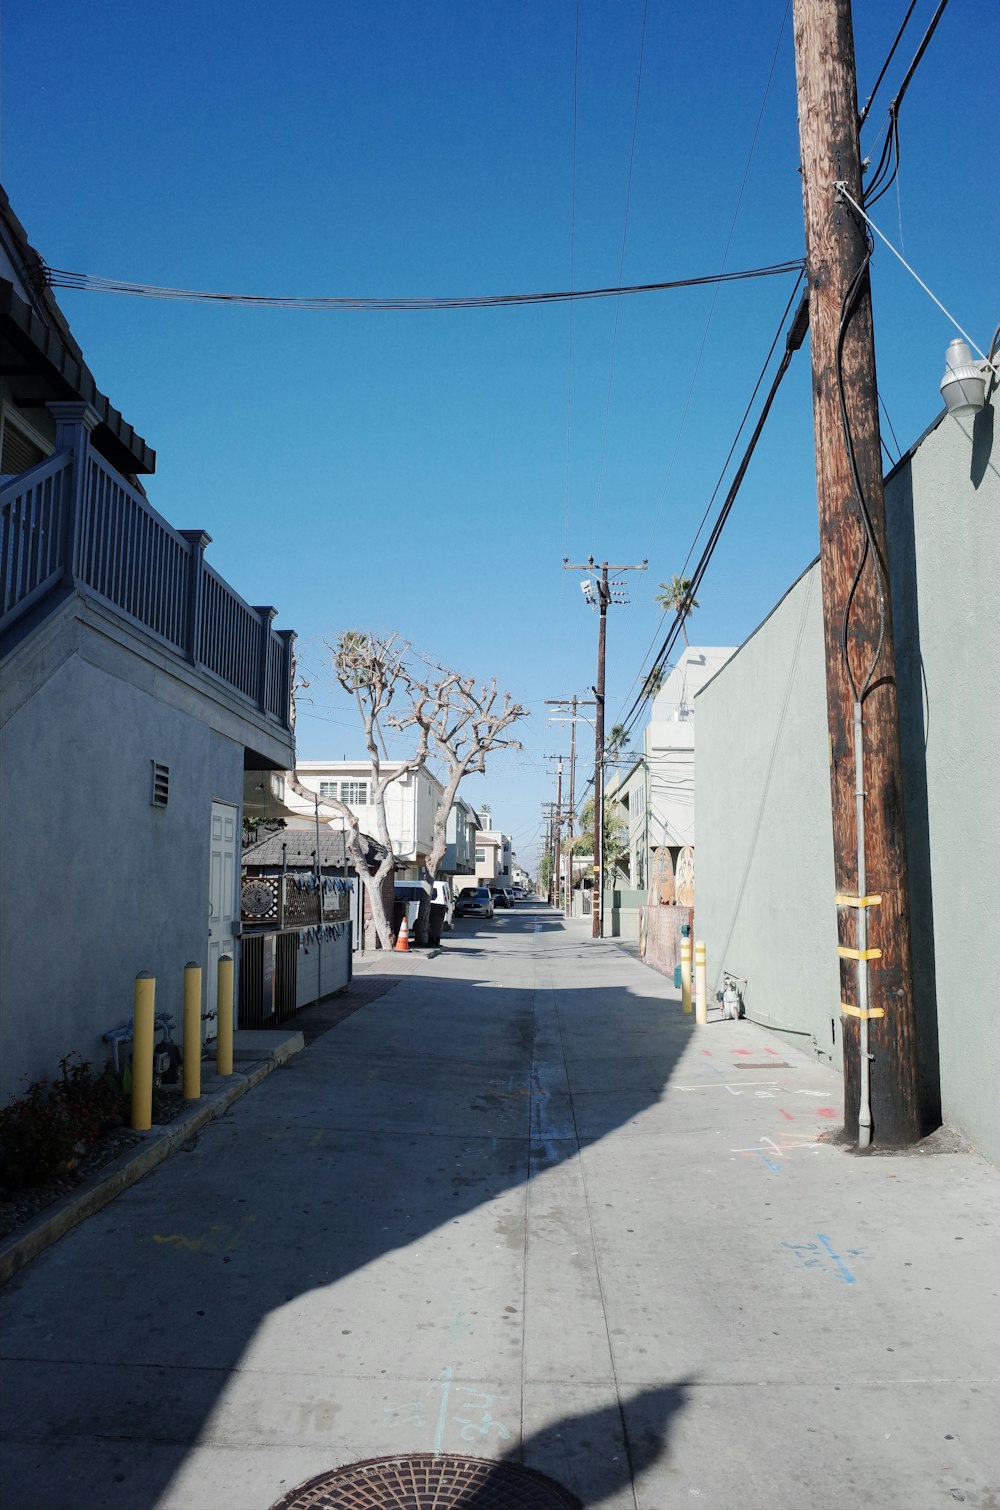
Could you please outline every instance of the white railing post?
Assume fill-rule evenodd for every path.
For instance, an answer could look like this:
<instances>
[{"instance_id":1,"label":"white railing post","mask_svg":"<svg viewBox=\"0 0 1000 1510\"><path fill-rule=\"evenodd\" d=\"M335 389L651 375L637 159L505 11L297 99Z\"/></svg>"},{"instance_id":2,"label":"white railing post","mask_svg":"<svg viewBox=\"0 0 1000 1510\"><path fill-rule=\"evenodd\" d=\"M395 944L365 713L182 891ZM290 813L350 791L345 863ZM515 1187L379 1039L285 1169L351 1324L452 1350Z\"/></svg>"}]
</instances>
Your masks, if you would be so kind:
<instances>
[{"instance_id":1,"label":"white railing post","mask_svg":"<svg viewBox=\"0 0 1000 1510\"><path fill-rule=\"evenodd\" d=\"M260 636L258 648L257 673L257 700L260 711L266 713L267 709L267 677L272 623L277 614L277 609L269 605L261 606L255 605L253 611L260 617Z\"/></svg>"},{"instance_id":2,"label":"white railing post","mask_svg":"<svg viewBox=\"0 0 1000 1510\"><path fill-rule=\"evenodd\" d=\"M73 467L64 525L63 554L63 580L71 585L75 583L79 574L80 541L83 528L90 440L90 436L100 419L96 411L83 400L68 401L49 401L46 406L56 421L56 453L67 452L72 455Z\"/></svg>"},{"instance_id":3,"label":"white railing post","mask_svg":"<svg viewBox=\"0 0 1000 1510\"><path fill-rule=\"evenodd\" d=\"M207 546L213 538L203 530L182 530L178 532L187 541L190 551L187 606L186 651L187 658L192 665L197 664L200 658L198 653L201 637L204 556Z\"/></svg>"}]
</instances>

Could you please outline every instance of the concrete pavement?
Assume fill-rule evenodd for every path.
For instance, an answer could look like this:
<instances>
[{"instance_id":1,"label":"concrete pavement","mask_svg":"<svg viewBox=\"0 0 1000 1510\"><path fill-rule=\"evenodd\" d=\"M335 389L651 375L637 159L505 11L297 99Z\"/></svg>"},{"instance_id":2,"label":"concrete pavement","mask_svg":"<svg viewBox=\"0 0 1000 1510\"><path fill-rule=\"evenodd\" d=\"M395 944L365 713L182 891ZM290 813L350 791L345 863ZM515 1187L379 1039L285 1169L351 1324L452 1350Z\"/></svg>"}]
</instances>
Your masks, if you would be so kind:
<instances>
[{"instance_id":1,"label":"concrete pavement","mask_svg":"<svg viewBox=\"0 0 1000 1510\"><path fill-rule=\"evenodd\" d=\"M744 1022L694 1027L666 979L542 906L523 906L490 922L462 921L439 956L395 963L399 982L327 1031L200 1133L198 1139L19 1273L2 1293L4 1462L0 1504L20 1510L265 1510L291 1486L332 1466L380 1454L440 1450L523 1460L567 1485L586 1505L647 1510L875 1506L1000 1508L998 1309L1000 1174L969 1151L860 1159L824 1140L838 1122L840 1078L812 1054Z\"/></svg>"}]
</instances>

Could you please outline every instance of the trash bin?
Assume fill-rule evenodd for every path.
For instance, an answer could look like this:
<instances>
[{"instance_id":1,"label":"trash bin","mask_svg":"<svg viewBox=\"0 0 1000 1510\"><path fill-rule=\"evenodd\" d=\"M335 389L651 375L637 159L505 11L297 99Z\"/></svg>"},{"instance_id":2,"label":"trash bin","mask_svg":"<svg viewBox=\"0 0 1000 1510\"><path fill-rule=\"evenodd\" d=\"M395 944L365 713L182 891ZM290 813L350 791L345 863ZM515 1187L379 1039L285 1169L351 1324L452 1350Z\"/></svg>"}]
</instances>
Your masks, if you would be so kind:
<instances>
[{"instance_id":1,"label":"trash bin","mask_svg":"<svg viewBox=\"0 0 1000 1510\"><path fill-rule=\"evenodd\" d=\"M447 910L444 903L431 903L428 935L428 939L431 946L436 947L440 945L444 928Z\"/></svg>"}]
</instances>

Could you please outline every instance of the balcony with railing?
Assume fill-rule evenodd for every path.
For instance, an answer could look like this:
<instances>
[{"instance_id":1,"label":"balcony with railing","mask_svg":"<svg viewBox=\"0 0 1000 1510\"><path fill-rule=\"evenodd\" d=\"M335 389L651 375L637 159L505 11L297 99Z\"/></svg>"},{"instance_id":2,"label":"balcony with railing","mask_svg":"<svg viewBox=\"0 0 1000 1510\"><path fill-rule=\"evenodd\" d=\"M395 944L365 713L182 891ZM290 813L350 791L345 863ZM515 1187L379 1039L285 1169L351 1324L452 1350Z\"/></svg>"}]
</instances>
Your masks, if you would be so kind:
<instances>
[{"instance_id":1,"label":"balcony with railing","mask_svg":"<svg viewBox=\"0 0 1000 1510\"><path fill-rule=\"evenodd\" d=\"M257 715L285 730L291 729L292 632L273 630L274 607L250 607L206 562L203 555L211 537L202 531L173 529L151 506L147 499L97 453L89 436L98 416L83 403L50 404L57 418L56 454L0 487L0 646L11 629L50 595L55 604L61 589L77 589L113 607L121 616L250 705Z\"/></svg>"}]
</instances>

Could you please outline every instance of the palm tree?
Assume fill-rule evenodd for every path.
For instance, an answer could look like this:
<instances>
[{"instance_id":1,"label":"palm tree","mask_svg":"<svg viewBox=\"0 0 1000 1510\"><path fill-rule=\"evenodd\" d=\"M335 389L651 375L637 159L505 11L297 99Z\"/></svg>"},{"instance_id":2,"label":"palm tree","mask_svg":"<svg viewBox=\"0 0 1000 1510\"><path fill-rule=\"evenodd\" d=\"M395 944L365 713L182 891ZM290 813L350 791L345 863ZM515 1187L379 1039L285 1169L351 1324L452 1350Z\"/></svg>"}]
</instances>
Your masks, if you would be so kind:
<instances>
[{"instance_id":1,"label":"palm tree","mask_svg":"<svg viewBox=\"0 0 1000 1510\"><path fill-rule=\"evenodd\" d=\"M654 666L647 675L643 683L642 692L643 697L653 697L659 692L665 678L665 672L663 666Z\"/></svg>"},{"instance_id":2,"label":"palm tree","mask_svg":"<svg viewBox=\"0 0 1000 1510\"><path fill-rule=\"evenodd\" d=\"M693 583L691 579L675 575L668 582L660 584L661 591L656 595L656 601L665 611L673 610L678 618L686 647L689 642L684 622L691 612L699 606L692 593Z\"/></svg>"},{"instance_id":3,"label":"palm tree","mask_svg":"<svg viewBox=\"0 0 1000 1510\"><path fill-rule=\"evenodd\" d=\"M619 755L627 743L628 733L623 724L618 723L612 726L605 739L605 749L609 756L613 759Z\"/></svg>"}]
</instances>

